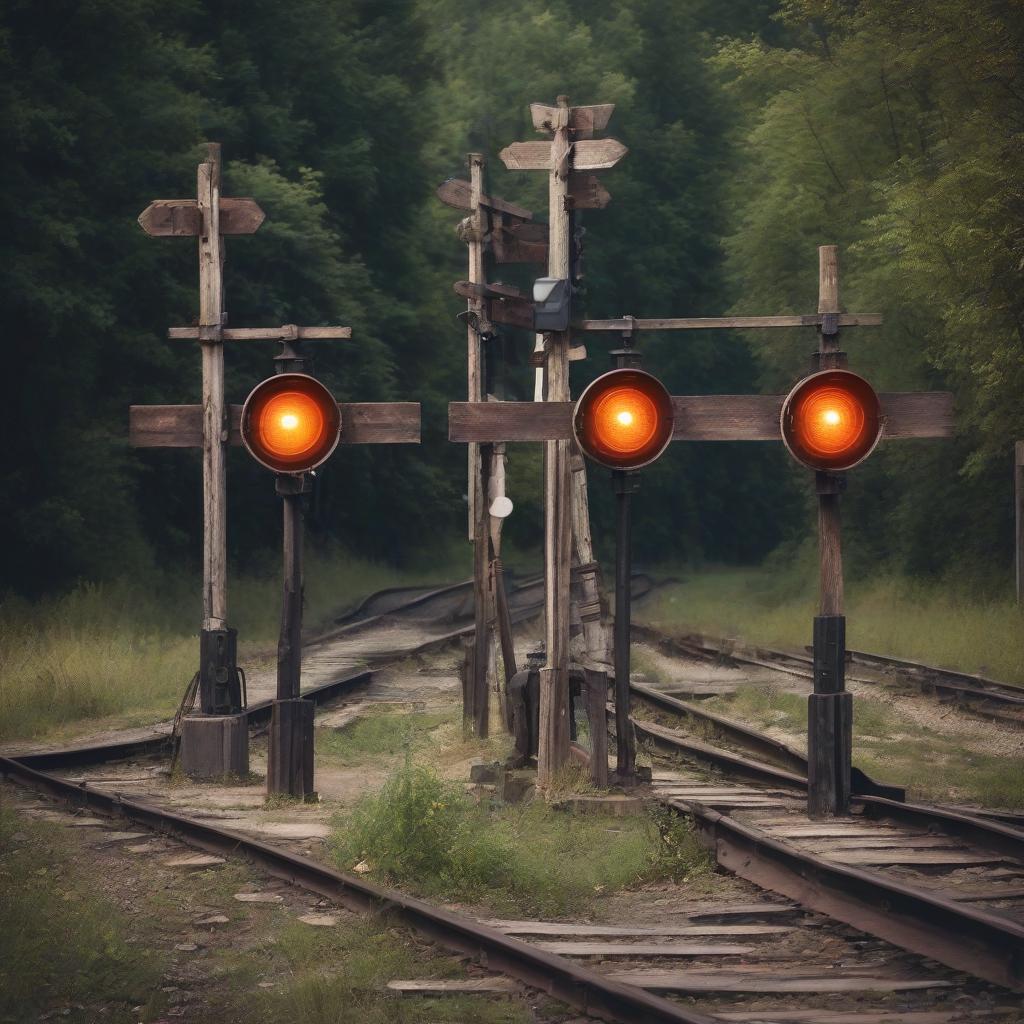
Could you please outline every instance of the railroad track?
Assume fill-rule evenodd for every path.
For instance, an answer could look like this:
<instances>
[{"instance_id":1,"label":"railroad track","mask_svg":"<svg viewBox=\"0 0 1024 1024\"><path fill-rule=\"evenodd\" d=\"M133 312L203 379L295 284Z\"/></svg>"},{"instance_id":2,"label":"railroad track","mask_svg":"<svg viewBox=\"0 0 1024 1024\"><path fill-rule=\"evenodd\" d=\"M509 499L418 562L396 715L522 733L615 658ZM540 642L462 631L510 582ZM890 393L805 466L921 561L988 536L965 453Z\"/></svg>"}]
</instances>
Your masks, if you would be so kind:
<instances>
[{"instance_id":1,"label":"railroad track","mask_svg":"<svg viewBox=\"0 0 1024 1024\"><path fill-rule=\"evenodd\" d=\"M631 689L639 704L653 710L653 719L633 717L638 737L690 769L663 772L655 778L654 791L669 807L692 816L722 867L814 909L941 962L1019 991L1024 990L1024 830L956 809L911 803L878 793L876 783L857 772L851 817L818 824L806 821L806 758L799 752L744 725L636 683ZM728 746L707 742L710 733ZM698 733L699 739L679 729L680 725Z\"/></svg>"},{"instance_id":2,"label":"railroad track","mask_svg":"<svg viewBox=\"0 0 1024 1024\"><path fill-rule=\"evenodd\" d=\"M877 676L849 675L851 681L872 685L911 686L924 693L943 696L975 714L1024 728L1024 687L992 680L985 677L878 654L849 650L847 654L847 664L878 672ZM688 634L670 637L650 627L634 624L633 633L636 638L645 639L687 654L709 657L768 668L804 678L813 678L813 660L809 653L788 651L753 645L743 645L730 640L701 634Z\"/></svg>"},{"instance_id":3,"label":"railroad track","mask_svg":"<svg viewBox=\"0 0 1024 1024\"><path fill-rule=\"evenodd\" d=\"M836 921L881 934L842 908L830 905L826 916L814 912L816 893L806 891L809 866L791 868L806 888L794 886L777 865L757 879L752 873L771 834L756 824L743 824L743 814L779 813L776 801L787 798L782 814L800 816L799 782L783 787L777 777L724 787L697 774L658 772L656 796L692 816L722 865L784 899L748 887L742 899L704 903L676 896L664 907L654 897L642 913L643 925L630 920L609 924L472 920L345 874L296 851L294 842L270 843L204 818L110 791L109 785L57 776L118 759L155 760L166 753L166 736L139 741L0 759L0 771L9 778L88 811L160 831L218 855L244 856L265 871L357 910L389 909L422 934L594 1016L621 1021L682 1021L815 1022L819 1024L941 1024L1019 1021L1006 1006L1007 995L971 977L950 972ZM463 584L407 595L411 613L442 620L429 641L403 651L403 655L439 647L473 631L460 623L459 604L469 586ZM341 641L389 627L389 616L403 616L403 595L392 593L363 607L358 619L342 623ZM374 684L383 666L349 671L311 687L305 694L321 705L347 698ZM541 607L528 585L513 596L513 617L522 623ZM257 727L270 711L266 703L250 708L250 722ZM901 932L896 941L906 949L918 949ZM857 1004L838 1009L833 1001L854 998ZM779 844L792 854L795 843L788 838ZM970 973L987 976L975 963ZM330 649L330 637L316 643Z\"/></svg>"}]
</instances>

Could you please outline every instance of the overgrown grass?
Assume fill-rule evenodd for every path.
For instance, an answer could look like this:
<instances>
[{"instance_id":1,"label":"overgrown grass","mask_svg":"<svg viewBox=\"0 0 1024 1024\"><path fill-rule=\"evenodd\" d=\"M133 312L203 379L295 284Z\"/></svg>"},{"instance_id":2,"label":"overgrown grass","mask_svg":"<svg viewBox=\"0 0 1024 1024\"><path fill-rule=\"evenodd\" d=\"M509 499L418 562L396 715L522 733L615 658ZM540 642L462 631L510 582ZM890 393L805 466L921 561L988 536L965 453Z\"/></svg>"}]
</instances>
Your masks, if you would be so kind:
<instances>
[{"instance_id":1,"label":"overgrown grass","mask_svg":"<svg viewBox=\"0 0 1024 1024\"><path fill-rule=\"evenodd\" d=\"M0 1021L37 1020L41 1011L57 1008L60 1020L87 1024L98 1019L126 1024L153 1019L156 1008L150 1003L158 988L160 972L154 956L125 940L126 924L121 911L102 897L79 874L59 828L19 820L11 811L0 809ZM141 1004L147 1009L133 1014L132 1007Z\"/></svg>"},{"instance_id":2,"label":"overgrown grass","mask_svg":"<svg viewBox=\"0 0 1024 1024\"><path fill-rule=\"evenodd\" d=\"M1010 682L1024 683L1024 612L1009 600L998 600L958 589L957 581L924 583L888 576L849 582L846 596L849 647L987 675ZM634 609L635 620L646 622L670 632L702 631L768 645L798 648L810 643L812 619L816 612L816 568L802 560L794 570L771 564L757 568L716 570L690 574L681 582L664 587Z\"/></svg>"},{"instance_id":3,"label":"overgrown grass","mask_svg":"<svg viewBox=\"0 0 1024 1024\"><path fill-rule=\"evenodd\" d=\"M75 723L116 716L118 725L147 723L172 715L198 663L199 581L184 574L170 574L146 582L121 582L100 586L84 584L66 595L33 603L10 597L0 601L0 740L74 731ZM376 565L338 551L308 558L306 622L313 626L350 607L367 594L384 587L441 581L460 574L453 566L438 566L407 572ZM266 574L232 577L229 593L229 621L239 628L243 659L269 647L277 631L280 602L278 575L268 569Z\"/></svg>"},{"instance_id":4,"label":"overgrown grass","mask_svg":"<svg viewBox=\"0 0 1024 1024\"><path fill-rule=\"evenodd\" d=\"M350 816L337 822L332 839L332 854L345 870L364 860L378 878L393 884L402 884L426 896L486 905L494 913L521 913L554 916L586 912L596 895L656 878L683 878L708 872L708 859L683 819L617 818L598 815L574 817L540 802L492 809L474 803L459 786L444 781L429 768L408 761L378 792L363 799Z\"/></svg>"},{"instance_id":5,"label":"overgrown grass","mask_svg":"<svg viewBox=\"0 0 1024 1024\"><path fill-rule=\"evenodd\" d=\"M464 971L456 959L417 948L403 929L388 927L386 919L370 922L343 922L332 928L314 928L293 922L276 931L259 956L248 956L243 962L226 950L221 960L238 995L225 1006L221 1021L267 1024L528 1024L531 1018L523 1006L509 1000L490 1000L469 996L406 999L387 991L386 983L394 979L464 977ZM271 964L288 978L287 983L268 990L256 987L261 973Z\"/></svg>"},{"instance_id":6,"label":"overgrown grass","mask_svg":"<svg viewBox=\"0 0 1024 1024\"><path fill-rule=\"evenodd\" d=\"M457 710L447 710L442 712L398 714L382 711L357 720L341 730L319 729L317 740L317 754L319 758L328 758L346 765L357 764L370 760L420 750L427 741L427 735L433 730L452 723Z\"/></svg>"},{"instance_id":7,"label":"overgrown grass","mask_svg":"<svg viewBox=\"0 0 1024 1024\"><path fill-rule=\"evenodd\" d=\"M860 694L855 701L853 726L854 740L853 763L878 781L906 786L911 798L940 802L975 802L987 806L1014 808L1024 807L1024 774L1014 758L997 756L977 751L956 737L920 724L891 704ZM760 727L774 726L788 734L787 741L802 751L806 749L807 697L771 686L740 686L734 694L708 699L706 708Z\"/></svg>"}]
</instances>

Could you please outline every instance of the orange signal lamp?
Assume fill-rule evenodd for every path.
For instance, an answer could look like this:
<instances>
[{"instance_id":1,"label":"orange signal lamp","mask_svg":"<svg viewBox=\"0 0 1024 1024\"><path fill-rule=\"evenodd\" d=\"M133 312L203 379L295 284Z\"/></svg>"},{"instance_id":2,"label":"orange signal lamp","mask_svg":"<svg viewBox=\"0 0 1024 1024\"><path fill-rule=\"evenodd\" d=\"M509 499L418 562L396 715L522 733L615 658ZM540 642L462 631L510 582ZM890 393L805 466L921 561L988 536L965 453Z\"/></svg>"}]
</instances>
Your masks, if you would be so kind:
<instances>
[{"instance_id":1,"label":"orange signal lamp","mask_svg":"<svg viewBox=\"0 0 1024 1024\"><path fill-rule=\"evenodd\" d=\"M634 470L650 464L660 456L671 441L674 422L672 400L663 384L649 373L633 368L620 368L607 372L590 383L581 395L574 410L573 425L575 437L584 453L599 463L613 469Z\"/></svg>"},{"instance_id":2,"label":"orange signal lamp","mask_svg":"<svg viewBox=\"0 0 1024 1024\"><path fill-rule=\"evenodd\" d=\"M878 396L865 379L847 370L833 369L815 373L798 383L783 402L781 417L781 430L784 443L794 457L808 467L823 471L842 471L852 468L870 455L879 441L882 430L882 416Z\"/></svg>"},{"instance_id":3,"label":"orange signal lamp","mask_svg":"<svg viewBox=\"0 0 1024 1024\"><path fill-rule=\"evenodd\" d=\"M246 400L242 410L241 431L243 443L253 457L264 466L279 473L301 473L319 466L330 456L339 442L341 434L341 418L337 403L331 393L321 382L306 374L286 373L269 378L255 387Z\"/></svg>"}]
</instances>

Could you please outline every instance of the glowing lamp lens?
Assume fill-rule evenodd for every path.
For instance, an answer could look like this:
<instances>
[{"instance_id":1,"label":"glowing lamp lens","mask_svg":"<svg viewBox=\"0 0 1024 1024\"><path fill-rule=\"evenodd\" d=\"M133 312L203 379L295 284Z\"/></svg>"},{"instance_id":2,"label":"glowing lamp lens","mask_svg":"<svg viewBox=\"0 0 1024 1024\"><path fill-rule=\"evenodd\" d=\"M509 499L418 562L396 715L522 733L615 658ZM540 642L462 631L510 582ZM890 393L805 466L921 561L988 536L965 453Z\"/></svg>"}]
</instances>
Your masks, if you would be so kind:
<instances>
[{"instance_id":1,"label":"glowing lamp lens","mask_svg":"<svg viewBox=\"0 0 1024 1024\"><path fill-rule=\"evenodd\" d=\"M268 379L254 389L243 407L242 430L244 444L259 462L279 472L303 472L322 463L334 449L340 436L340 417L337 404L327 389L312 377L300 374L283 374Z\"/></svg>"},{"instance_id":2,"label":"glowing lamp lens","mask_svg":"<svg viewBox=\"0 0 1024 1024\"><path fill-rule=\"evenodd\" d=\"M881 417L879 401L875 392L863 378L844 370L828 370L813 375L798 383L784 403L782 413L782 434L787 447L799 461L815 469L839 471L851 468L869 455L881 435Z\"/></svg>"},{"instance_id":3,"label":"glowing lamp lens","mask_svg":"<svg viewBox=\"0 0 1024 1024\"><path fill-rule=\"evenodd\" d=\"M577 402L574 418L574 428L577 440L584 452L596 461L613 468L638 468L655 460L664 450L672 436L673 420L671 399L664 387L656 378L639 370L621 369L607 373L590 384Z\"/></svg>"}]
</instances>

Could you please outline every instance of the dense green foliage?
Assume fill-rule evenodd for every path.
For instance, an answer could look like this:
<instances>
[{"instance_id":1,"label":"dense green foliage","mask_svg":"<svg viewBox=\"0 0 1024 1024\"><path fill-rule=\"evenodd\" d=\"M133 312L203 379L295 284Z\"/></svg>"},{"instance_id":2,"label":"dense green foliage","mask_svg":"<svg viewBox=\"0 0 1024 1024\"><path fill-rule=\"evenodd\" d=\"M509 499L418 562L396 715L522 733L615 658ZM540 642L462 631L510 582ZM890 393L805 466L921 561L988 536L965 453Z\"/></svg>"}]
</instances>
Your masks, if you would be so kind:
<instances>
[{"instance_id":1,"label":"dense green foliage","mask_svg":"<svg viewBox=\"0 0 1024 1024\"><path fill-rule=\"evenodd\" d=\"M201 141L224 143L226 194L255 195L269 215L256 237L228 239L226 302L233 325L352 323L355 340L316 348L316 368L341 398L422 400L423 447L343 449L321 473L310 519L314 533L397 563L463 527L464 452L446 441L446 402L464 393L464 335L450 282L464 276L464 249L451 232L458 215L433 199L435 184L462 171L468 149L487 154L492 191L545 213L544 174L504 172L496 152L510 141L534 138L526 105L566 92L577 102L616 102L611 131L631 152L605 179L614 200L607 210L583 213L588 315L688 315L813 309L818 243L842 245L844 305L887 314L886 328L846 335L854 365L888 388L947 385L958 394L960 435L956 443L894 446L855 474L848 503L858 552L915 572L1005 564L1009 535L1009 444L1024 431L1021 391L1021 101L1017 76L1024 36L1020 2L946 0L912 7L884 0L753 0L727 5L691 0L512 0L499 6L450 0L208 0L61 0L47 5L11 0L0 13L0 290L10 362L2 384L7 459L0 473L0 511L9 534L0 586L28 593L198 560L199 465L195 452L132 452L125 442L129 403L197 401L199 357L192 345L166 341L166 327L191 321L197 306L194 244L146 238L133 220L151 198L192 195ZM773 445L678 445L645 475L636 551L641 557L748 562L809 531L806 477ZM782 388L803 370L812 335L693 333L643 338L646 363L678 393ZM230 554L236 565L276 545L275 497L266 474L239 451L229 458ZM512 450L510 536L523 547L539 543L537 446ZM229 399L237 402L270 368L270 345L232 345L227 354ZM508 332L497 387L510 398L529 394L531 336ZM610 496L604 473L591 474L598 542L610 534ZM607 339L592 337L589 359L573 367L576 388L607 366ZM503 267L493 275L525 284L535 268Z\"/></svg>"}]
</instances>

